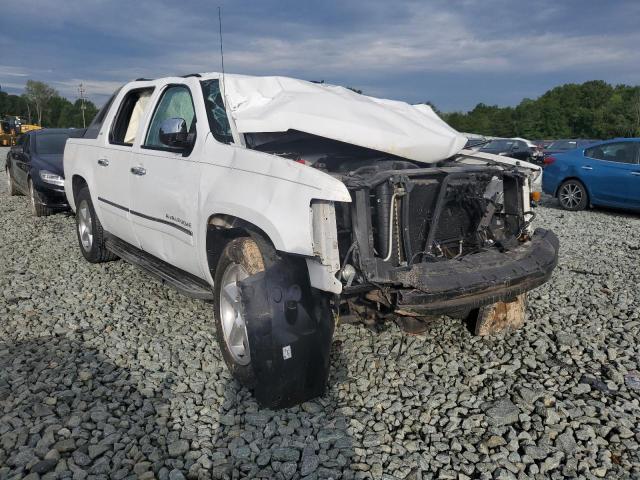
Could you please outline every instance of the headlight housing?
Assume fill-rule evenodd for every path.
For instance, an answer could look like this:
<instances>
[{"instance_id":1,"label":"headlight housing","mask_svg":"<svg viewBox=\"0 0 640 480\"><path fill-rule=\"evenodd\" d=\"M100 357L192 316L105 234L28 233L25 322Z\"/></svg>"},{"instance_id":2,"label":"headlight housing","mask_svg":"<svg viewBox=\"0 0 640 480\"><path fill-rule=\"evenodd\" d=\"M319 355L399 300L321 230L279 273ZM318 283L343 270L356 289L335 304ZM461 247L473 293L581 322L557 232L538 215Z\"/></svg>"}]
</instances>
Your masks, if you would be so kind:
<instances>
[{"instance_id":1,"label":"headlight housing","mask_svg":"<svg viewBox=\"0 0 640 480\"><path fill-rule=\"evenodd\" d=\"M64 177L45 170L40 170L40 177L44 182L58 186L64 186Z\"/></svg>"}]
</instances>

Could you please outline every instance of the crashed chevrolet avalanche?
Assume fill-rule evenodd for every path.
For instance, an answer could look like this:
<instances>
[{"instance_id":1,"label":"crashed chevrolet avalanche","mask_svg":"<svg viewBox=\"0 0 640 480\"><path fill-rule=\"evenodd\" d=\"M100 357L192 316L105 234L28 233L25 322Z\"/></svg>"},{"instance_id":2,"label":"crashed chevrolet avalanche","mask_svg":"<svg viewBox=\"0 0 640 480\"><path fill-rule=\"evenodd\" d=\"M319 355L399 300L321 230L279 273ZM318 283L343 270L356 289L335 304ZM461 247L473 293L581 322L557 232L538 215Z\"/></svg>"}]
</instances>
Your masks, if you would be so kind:
<instances>
[{"instance_id":1,"label":"crashed chevrolet avalanche","mask_svg":"<svg viewBox=\"0 0 640 480\"><path fill-rule=\"evenodd\" d=\"M467 139L444 123L428 106L372 98L343 88L280 77L256 77L207 73L153 80L139 79L120 88L95 118L84 137L67 141L64 158L66 196L76 215L78 241L84 258L93 263L122 258L143 268L188 295L213 302L212 319L222 354L233 376L253 390L260 403L276 408L291 405L322 394L327 381L330 348L335 325L344 320L378 323L389 319L414 332L432 316L444 314L470 317L478 334L520 325L524 319L526 292L547 281L557 262L558 242L553 232L532 228L531 196L540 191L540 167L508 158L463 150Z\"/></svg>"}]
</instances>

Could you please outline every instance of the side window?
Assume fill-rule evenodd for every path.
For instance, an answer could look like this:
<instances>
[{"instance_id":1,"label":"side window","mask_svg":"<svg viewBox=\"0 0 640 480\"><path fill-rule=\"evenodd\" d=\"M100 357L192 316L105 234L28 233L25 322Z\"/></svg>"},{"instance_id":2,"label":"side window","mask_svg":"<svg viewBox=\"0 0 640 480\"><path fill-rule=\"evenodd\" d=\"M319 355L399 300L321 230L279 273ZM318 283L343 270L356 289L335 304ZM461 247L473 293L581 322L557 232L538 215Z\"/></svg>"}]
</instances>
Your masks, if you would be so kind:
<instances>
[{"instance_id":1,"label":"side window","mask_svg":"<svg viewBox=\"0 0 640 480\"><path fill-rule=\"evenodd\" d=\"M181 119L185 121L188 133L194 133L196 124L195 111L191 94L189 89L183 85L173 85L166 89L157 105L150 124L146 137L144 147L174 150L160 141L160 127L165 120L172 119Z\"/></svg>"},{"instance_id":2,"label":"side window","mask_svg":"<svg viewBox=\"0 0 640 480\"><path fill-rule=\"evenodd\" d=\"M233 139L222 95L220 89L220 84L218 78L201 82L210 129L215 139L222 143L229 144L233 143Z\"/></svg>"},{"instance_id":3,"label":"side window","mask_svg":"<svg viewBox=\"0 0 640 480\"><path fill-rule=\"evenodd\" d=\"M117 114L113 122L110 134L110 143L129 146L133 145L140 123L144 117L149 100L154 88L146 88L133 90L127 93L122 101Z\"/></svg>"},{"instance_id":4,"label":"side window","mask_svg":"<svg viewBox=\"0 0 640 480\"><path fill-rule=\"evenodd\" d=\"M105 117L111 106L114 100L118 94L120 90L120 88L114 92L114 93L102 107L98 112L82 136L83 138L92 139L97 139L99 133L102 127Z\"/></svg>"},{"instance_id":5,"label":"side window","mask_svg":"<svg viewBox=\"0 0 640 480\"><path fill-rule=\"evenodd\" d=\"M637 163L638 145L636 142L616 142L612 143L604 144L588 148L585 151L585 156L590 158L621 163Z\"/></svg>"}]
</instances>

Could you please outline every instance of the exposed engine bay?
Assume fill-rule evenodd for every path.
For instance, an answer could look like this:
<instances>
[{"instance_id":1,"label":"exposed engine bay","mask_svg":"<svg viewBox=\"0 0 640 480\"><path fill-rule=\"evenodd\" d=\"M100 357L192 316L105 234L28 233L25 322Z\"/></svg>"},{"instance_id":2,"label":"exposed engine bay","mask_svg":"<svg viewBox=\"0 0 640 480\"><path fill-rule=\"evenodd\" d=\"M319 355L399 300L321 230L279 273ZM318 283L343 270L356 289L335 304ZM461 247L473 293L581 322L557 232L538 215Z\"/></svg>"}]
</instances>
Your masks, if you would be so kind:
<instances>
[{"instance_id":1,"label":"exposed engine bay","mask_svg":"<svg viewBox=\"0 0 640 480\"><path fill-rule=\"evenodd\" d=\"M331 212L323 211L322 216L335 215L339 270L337 276L343 286L339 301L342 314L372 319L393 315L415 316L449 312L461 307L478 306L500 299L508 300L542 282L544 270L523 273L517 278L509 274L516 271L512 264L531 254L544 232L538 232L536 242L531 242L533 234L530 227L534 214L529 207L527 174L514 166L487 163L475 165L462 164L454 158L428 165L379 152L291 130L285 133L247 134L247 146L284 157L323 170L342 181L350 192L352 203L335 203ZM487 288L505 284L499 295L487 293ZM448 289L437 295L438 285L447 285ZM524 275L528 278L523 284L517 280ZM537 278L532 284L530 274Z\"/></svg>"}]
</instances>

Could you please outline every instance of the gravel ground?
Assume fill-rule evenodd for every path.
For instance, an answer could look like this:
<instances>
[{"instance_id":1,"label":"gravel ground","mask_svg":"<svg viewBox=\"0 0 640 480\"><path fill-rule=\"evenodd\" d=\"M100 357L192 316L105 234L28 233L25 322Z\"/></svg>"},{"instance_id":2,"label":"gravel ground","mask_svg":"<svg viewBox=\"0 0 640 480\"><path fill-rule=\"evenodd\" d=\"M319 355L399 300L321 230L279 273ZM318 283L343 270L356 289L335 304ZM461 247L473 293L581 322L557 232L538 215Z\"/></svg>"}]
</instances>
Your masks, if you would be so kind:
<instances>
[{"instance_id":1,"label":"gravel ground","mask_svg":"<svg viewBox=\"0 0 640 480\"><path fill-rule=\"evenodd\" d=\"M486 339L472 337L461 322L444 317L433 324L426 335L407 339L393 325L376 334L361 326L342 325L336 333L330 386L325 397L295 408L277 412L259 409L252 396L229 377L214 338L211 307L163 287L124 261L92 266L83 260L76 244L73 217L63 214L41 219L31 218L25 197L8 197L2 167L0 201L0 478L162 478L336 478L350 479L493 478L640 478L640 394L639 353L640 215L599 210L575 213L560 211L548 198L538 210L537 224L556 230L562 241L561 260L551 282L530 294L529 320L521 331Z\"/></svg>"}]
</instances>

